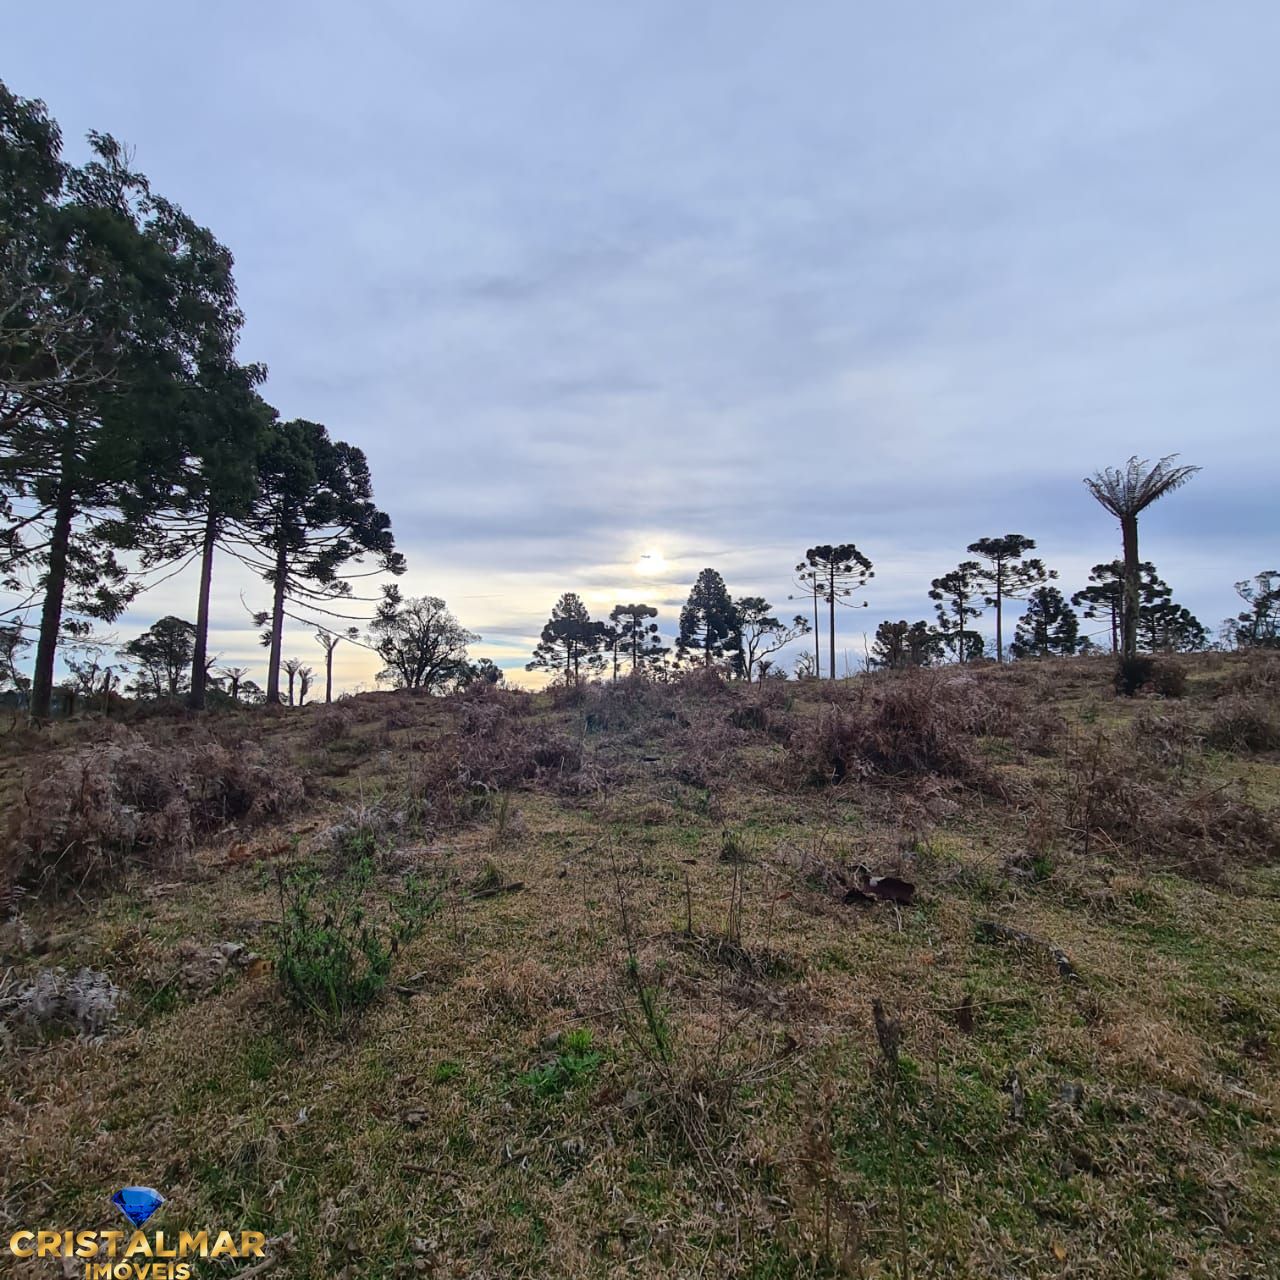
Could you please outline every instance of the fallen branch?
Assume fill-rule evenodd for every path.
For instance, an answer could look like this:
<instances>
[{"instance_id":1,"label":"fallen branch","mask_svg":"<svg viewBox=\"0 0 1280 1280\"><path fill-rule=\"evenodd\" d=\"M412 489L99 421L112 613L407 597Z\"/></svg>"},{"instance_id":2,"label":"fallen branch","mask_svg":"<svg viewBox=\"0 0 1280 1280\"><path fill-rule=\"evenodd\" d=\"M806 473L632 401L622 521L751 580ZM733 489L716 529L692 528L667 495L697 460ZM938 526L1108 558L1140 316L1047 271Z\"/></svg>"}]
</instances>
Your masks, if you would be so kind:
<instances>
[{"instance_id":1,"label":"fallen branch","mask_svg":"<svg viewBox=\"0 0 1280 1280\"><path fill-rule=\"evenodd\" d=\"M511 882L504 884L488 887L477 890L470 895L472 901L523 890L525 882Z\"/></svg>"}]
</instances>

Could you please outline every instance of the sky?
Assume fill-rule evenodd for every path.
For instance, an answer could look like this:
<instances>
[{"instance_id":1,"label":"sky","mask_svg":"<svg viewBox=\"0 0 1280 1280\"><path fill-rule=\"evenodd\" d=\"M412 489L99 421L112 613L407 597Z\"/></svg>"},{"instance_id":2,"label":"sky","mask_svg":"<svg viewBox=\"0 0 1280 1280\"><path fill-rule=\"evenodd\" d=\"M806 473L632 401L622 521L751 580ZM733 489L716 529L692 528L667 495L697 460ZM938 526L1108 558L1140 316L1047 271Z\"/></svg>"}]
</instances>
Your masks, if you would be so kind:
<instances>
[{"instance_id":1,"label":"sky","mask_svg":"<svg viewBox=\"0 0 1280 1280\"><path fill-rule=\"evenodd\" d=\"M1080 482L1099 467L1175 453L1204 471L1142 516L1141 551L1211 629L1240 606L1231 584L1280 563L1275 502L1280 198L1280 5L1258 2L837 3L364 0L188 5L46 1L7 14L0 75L16 93L45 99L77 159L89 128L126 140L149 179L232 248L245 323L241 356L270 366L265 395L285 417L309 417L364 449L408 566L403 593L440 595L483 641L473 650L519 672L557 595L576 589L598 617L623 600L655 603L668 636L699 568L718 568L734 594L762 594L788 612L793 566L813 543L854 541L876 564L865 608L840 615L839 650L853 664L879 620L932 616L927 587L982 536L1028 534L1069 594L1119 551L1119 530ZM266 586L224 559L215 580L212 649L264 674L249 608L266 608ZM123 641L164 613L194 616L195 579L184 574L144 594L114 629ZM378 660L351 645L338 648L337 684L372 688ZM320 648L299 628L284 652L319 662Z\"/></svg>"}]
</instances>

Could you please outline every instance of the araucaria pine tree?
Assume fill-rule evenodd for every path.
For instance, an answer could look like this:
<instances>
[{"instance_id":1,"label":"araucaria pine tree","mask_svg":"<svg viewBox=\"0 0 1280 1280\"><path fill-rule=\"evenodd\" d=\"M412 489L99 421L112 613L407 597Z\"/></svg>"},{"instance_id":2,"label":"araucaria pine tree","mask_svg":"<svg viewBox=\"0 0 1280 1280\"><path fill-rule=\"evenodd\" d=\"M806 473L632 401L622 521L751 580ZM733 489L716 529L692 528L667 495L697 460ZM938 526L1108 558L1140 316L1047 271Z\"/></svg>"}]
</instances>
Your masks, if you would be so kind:
<instances>
[{"instance_id":1,"label":"araucaria pine tree","mask_svg":"<svg viewBox=\"0 0 1280 1280\"><path fill-rule=\"evenodd\" d=\"M853 544L822 544L808 549L805 554L805 561L795 567L801 579L812 583L817 597L827 603L829 628L828 678L834 680L836 676L835 642L836 634L836 604L850 605L849 597L864 587L874 575L870 559Z\"/></svg>"},{"instance_id":2,"label":"araucaria pine tree","mask_svg":"<svg viewBox=\"0 0 1280 1280\"><path fill-rule=\"evenodd\" d=\"M8 612L21 616L37 599L41 605L30 708L37 720L50 715L56 652L68 612L109 621L118 616L138 588L129 562L116 555L143 547L151 528L148 516L164 506L185 428L176 410L203 363L229 360L239 325L229 253L131 168L126 149L109 136L90 134L91 160L76 168L62 160L60 131L39 102L21 99L0 86L0 423L0 586L18 601Z\"/></svg>"},{"instance_id":3,"label":"araucaria pine tree","mask_svg":"<svg viewBox=\"0 0 1280 1280\"><path fill-rule=\"evenodd\" d=\"M373 504L370 472L362 450L332 439L323 425L301 419L279 424L269 432L258 459L257 494L252 515L238 522L240 558L259 571L272 587L272 609L259 620L267 625L265 639L270 651L267 684L267 702L278 702L283 625L289 601L336 617L321 603L352 598L351 584L343 575L344 567L372 552L380 570L394 574L404 572L404 558L395 548L389 517ZM313 619L297 618L314 625Z\"/></svg>"},{"instance_id":4,"label":"araucaria pine tree","mask_svg":"<svg viewBox=\"0 0 1280 1280\"><path fill-rule=\"evenodd\" d=\"M1246 579L1235 583L1233 588L1248 608L1224 624L1228 639L1242 649L1266 648L1271 649L1280 647L1280 571L1269 569L1257 574L1252 580Z\"/></svg>"},{"instance_id":5,"label":"araucaria pine tree","mask_svg":"<svg viewBox=\"0 0 1280 1280\"><path fill-rule=\"evenodd\" d=\"M973 630L970 624L982 615L982 566L975 561L964 561L955 570L932 581L929 596L934 601L943 641L961 663L983 656L984 642L981 634Z\"/></svg>"},{"instance_id":6,"label":"araucaria pine tree","mask_svg":"<svg viewBox=\"0 0 1280 1280\"><path fill-rule=\"evenodd\" d=\"M609 615L617 634L617 642L620 650L629 657L631 671L635 673L650 665L656 664L669 650L662 644L658 625L654 620L657 615L657 608L644 603L615 605Z\"/></svg>"},{"instance_id":7,"label":"araucaria pine tree","mask_svg":"<svg viewBox=\"0 0 1280 1280\"><path fill-rule=\"evenodd\" d=\"M1108 621L1112 654L1119 654L1125 593L1123 561L1117 560L1093 566L1089 574L1090 585L1072 595L1071 602L1086 619L1103 619ZM1139 613L1171 595L1171 589L1159 579L1154 564L1143 561L1140 565Z\"/></svg>"},{"instance_id":8,"label":"araucaria pine tree","mask_svg":"<svg viewBox=\"0 0 1280 1280\"><path fill-rule=\"evenodd\" d=\"M580 681L583 665L590 673L602 669L604 663L600 653L606 630L605 624L592 620L585 604L577 594L570 592L561 596L543 629L532 659L526 666L527 670L563 671L565 682L576 684Z\"/></svg>"},{"instance_id":9,"label":"araucaria pine tree","mask_svg":"<svg viewBox=\"0 0 1280 1280\"><path fill-rule=\"evenodd\" d=\"M1015 636L1011 649L1014 657L1019 659L1036 657L1073 655L1079 647L1079 628L1077 615L1055 587L1043 586L1030 592L1026 611L1017 625Z\"/></svg>"},{"instance_id":10,"label":"araucaria pine tree","mask_svg":"<svg viewBox=\"0 0 1280 1280\"><path fill-rule=\"evenodd\" d=\"M684 659L700 652L703 665L708 667L715 661L737 653L739 645L737 613L721 575L713 569L707 568L701 571L680 614L677 653Z\"/></svg>"},{"instance_id":11,"label":"araucaria pine tree","mask_svg":"<svg viewBox=\"0 0 1280 1280\"><path fill-rule=\"evenodd\" d=\"M896 622L884 621L877 627L870 655L870 666L882 669L899 669L928 666L943 658L943 636L923 620L912 623L901 620Z\"/></svg>"},{"instance_id":12,"label":"araucaria pine tree","mask_svg":"<svg viewBox=\"0 0 1280 1280\"><path fill-rule=\"evenodd\" d=\"M1004 653L1002 622L1002 609L1004 600L1026 598L1028 594L1058 575L1056 571L1048 570L1040 559L1026 559L1027 552L1035 549L1036 541L1016 533L1010 533L1000 537L983 538L968 545L967 551L982 558L986 563L980 567L976 576L984 588L984 602L995 609L997 661L1002 662Z\"/></svg>"}]
</instances>

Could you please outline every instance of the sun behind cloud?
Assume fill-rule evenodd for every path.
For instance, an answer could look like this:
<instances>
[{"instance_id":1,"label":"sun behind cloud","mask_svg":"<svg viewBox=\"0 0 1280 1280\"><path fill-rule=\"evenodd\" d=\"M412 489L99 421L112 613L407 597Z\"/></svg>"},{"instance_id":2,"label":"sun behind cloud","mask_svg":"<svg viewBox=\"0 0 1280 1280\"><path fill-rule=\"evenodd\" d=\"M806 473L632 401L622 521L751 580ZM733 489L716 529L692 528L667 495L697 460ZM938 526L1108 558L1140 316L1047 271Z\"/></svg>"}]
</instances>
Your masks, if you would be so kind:
<instances>
[{"instance_id":1,"label":"sun behind cloud","mask_svg":"<svg viewBox=\"0 0 1280 1280\"><path fill-rule=\"evenodd\" d=\"M650 547L642 552L633 566L633 570L637 576L652 579L659 578L666 572L667 562L661 550L655 547Z\"/></svg>"}]
</instances>

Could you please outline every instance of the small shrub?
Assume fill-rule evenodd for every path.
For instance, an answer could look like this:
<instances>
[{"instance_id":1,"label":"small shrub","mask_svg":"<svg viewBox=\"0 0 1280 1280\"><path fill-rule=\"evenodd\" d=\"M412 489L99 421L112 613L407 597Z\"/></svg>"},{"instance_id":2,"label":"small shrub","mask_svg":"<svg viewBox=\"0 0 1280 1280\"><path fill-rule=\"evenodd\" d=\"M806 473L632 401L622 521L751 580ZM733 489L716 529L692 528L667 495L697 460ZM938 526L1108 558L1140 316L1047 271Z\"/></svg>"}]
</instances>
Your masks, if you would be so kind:
<instances>
[{"instance_id":1,"label":"small shrub","mask_svg":"<svg viewBox=\"0 0 1280 1280\"><path fill-rule=\"evenodd\" d=\"M313 715L307 736L311 744L320 748L328 748L332 744L343 741L350 736L351 729L357 718L353 708L349 705L338 703L324 706Z\"/></svg>"},{"instance_id":2,"label":"small shrub","mask_svg":"<svg viewBox=\"0 0 1280 1280\"><path fill-rule=\"evenodd\" d=\"M409 815L404 807L396 804L385 796L369 801L361 800L345 809L343 817L325 830L317 840L317 847L331 852L340 867L358 863L365 859L374 859L390 837L402 831L408 823Z\"/></svg>"},{"instance_id":3,"label":"small shrub","mask_svg":"<svg viewBox=\"0 0 1280 1280\"><path fill-rule=\"evenodd\" d=\"M10 876L47 882L100 880L127 861L168 862L190 850L198 839L233 822L248 824L288 811L301 801L305 791L298 773L250 742L231 744L215 741L151 743L132 730L120 729L112 740L70 753L51 766L46 760L28 772L21 803L11 817L5 853Z\"/></svg>"},{"instance_id":4,"label":"small shrub","mask_svg":"<svg viewBox=\"0 0 1280 1280\"><path fill-rule=\"evenodd\" d=\"M1113 681L1117 694L1130 697L1142 692L1151 693L1168 698L1182 698L1186 694L1187 676L1185 669L1178 664L1167 660L1159 660L1149 655L1137 655L1131 658L1120 658Z\"/></svg>"},{"instance_id":5,"label":"small shrub","mask_svg":"<svg viewBox=\"0 0 1280 1280\"><path fill-rule=\"evenodd\" d=\"M1203 740L1199 729L1183 708L1177 707L1169 708L1157 704L1144 708L1135 716L1129 728L1129 736L1136 753L1150 763L1165 767L1182 768L1198 755Z\"/></svg>"},{"instance_id":6,"label":"small shrub","mask_svg":"<svg viewBox=\"0 0 1280 1280\"><path fill-rule=\"evenodd\" d=\"M1114 678L1114 686L1117 694L1129 697L1135 696L1142 688L1150 683L1155 667L1155 661L1151 656L1137 655L1131 658L1122 658L1118 661Z\"/></svg>"},{"instance_id":7,"label":"small shrub","mask_svg":"<svg viewBox=\"0 0 1280 1280\"><path fill-rule=\"evenodd\" d=\"M1220 750L1239 753L1263 752L1280 749L1280 717L1271 708L1247 697L1236 695L1219 701L1214 707L1205 729L1205 741L1211 746Z\"/></svg>"},{"instance_id":8,"label":"small shrub","mask_svg":"<svg viewBox=\"0 0 1280 1280\"><path fill-rule=\"evenodd\" d=\"M814 721L793 733L788 746L793 759L809 782L821 785L840 782L849 777L876 773L893 776L942 776L991 791L1001 789L990 767L977 749L976 737L1011 731L1015 718L1012 704L991 697L973 677L942 677L927 673L907 673L875 682L856 705L848 708L826 707Z\"/></svg>"},{"instance_id":9,"label":"small shrub","mask_svg":"<svg viewBox=\"0 0 1280 1280\"><path fill-rule=\"evenodd\" d=\"M1159 696L1174 699L1184 698L1187 690L1187 672L1181 665L1167 660L1156 662L1150 681L1151 691Z\"/></svg>"},{"instance_id":10,"label":"small shrub","mask_svg":"<svg viewBox=\"0 0 1280 1280\"><path fill-rule=\"evenodd\" d=\"M370 917L365 904L374 873L372 860L362 860L336 881L325 883L314 867L278 875L281 919L274 929L277 952L276 969L285 995L297 1009L319 1022L329 1033L336 1033L382 993L400 947L417 935L439 905L440 893L414 877L407 878L402 891L388 902L390 919L379 923Z\"/></svg>"},{"instance_id":11,"label":"small shrub","mask_svg":"<svg viewBox=\"0 0 1280 1280\"><path fill-rule=\"evenodd\" d=\"M1252 805L1241 786L1225 787L1207 779L1165 778L1130 751L1121 751L1100 735L1090 743L1074 747L1068 756L1068 779L1064 794L1063 826L1086 848L1140 860L1150 865L1204 879L1219 879L1233 867L1268 864L1280 856L1280 829L1275 816Z\"/></svg>"}]
</instances>

